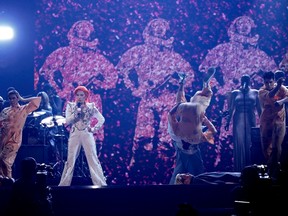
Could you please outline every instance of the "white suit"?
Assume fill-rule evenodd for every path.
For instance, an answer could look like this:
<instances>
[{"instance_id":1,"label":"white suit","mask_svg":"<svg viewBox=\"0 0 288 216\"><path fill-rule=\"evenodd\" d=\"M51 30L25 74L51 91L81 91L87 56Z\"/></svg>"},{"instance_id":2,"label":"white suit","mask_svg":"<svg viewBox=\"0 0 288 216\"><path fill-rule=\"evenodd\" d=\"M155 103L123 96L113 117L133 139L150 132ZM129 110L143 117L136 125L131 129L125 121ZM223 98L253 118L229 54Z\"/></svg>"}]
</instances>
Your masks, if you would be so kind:
<instances>
[{"instance_id":1,"label":"white suit","mask_svg":"<svg viewBox=\"0 0 288 216\"><path fill-rule=\"evenodd\" d=\"M64 167L59 186L70 186L72 179L76 160L79 155L82 146L83 146L85 154L87 160L92 181L94 185L99 186L106 186L106 179L103 173L101 165L97 156L95 140L93 134L87 130L90 126L91 120L94 116L98 121L97 123L92 129L91 127L92 132L98 130L104 123L105 119L96 107L94 103L86 103L86 105L81 111L81 118L77 113L77 106L75 102L68 102L66 108L66 124L71 125L70 134L68 142L68 151L67 160Z\"/></svg>"}]
</instances>

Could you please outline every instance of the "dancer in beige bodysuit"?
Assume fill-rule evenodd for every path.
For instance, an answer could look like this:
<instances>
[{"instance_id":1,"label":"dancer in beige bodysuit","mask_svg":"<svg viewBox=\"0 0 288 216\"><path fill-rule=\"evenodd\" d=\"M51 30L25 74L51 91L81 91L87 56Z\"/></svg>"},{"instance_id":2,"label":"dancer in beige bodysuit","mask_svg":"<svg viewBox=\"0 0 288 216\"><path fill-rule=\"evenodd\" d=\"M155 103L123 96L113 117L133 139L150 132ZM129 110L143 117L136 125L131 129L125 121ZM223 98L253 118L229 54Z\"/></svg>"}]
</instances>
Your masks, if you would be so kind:
<instances>
[{"instance_id":1,"label":"dancer in beige bodysuit","mask_svg":"<svg viewBox=\"0 0 288 216\"><path fill-rule=\"evenodd\" d=\"M4 177L12 178L12 167L22 142L22 134L24 125L27 117L29 113L35 110L39 107L41 101L41 97L35 97L23 98L15 89L8 92L8 99L10 103L9 107L4 108L0 114L0 159L0 174ZM28 103L24 105L20 105L19 101L26 103Z\"/></svg>"}]
</instances>

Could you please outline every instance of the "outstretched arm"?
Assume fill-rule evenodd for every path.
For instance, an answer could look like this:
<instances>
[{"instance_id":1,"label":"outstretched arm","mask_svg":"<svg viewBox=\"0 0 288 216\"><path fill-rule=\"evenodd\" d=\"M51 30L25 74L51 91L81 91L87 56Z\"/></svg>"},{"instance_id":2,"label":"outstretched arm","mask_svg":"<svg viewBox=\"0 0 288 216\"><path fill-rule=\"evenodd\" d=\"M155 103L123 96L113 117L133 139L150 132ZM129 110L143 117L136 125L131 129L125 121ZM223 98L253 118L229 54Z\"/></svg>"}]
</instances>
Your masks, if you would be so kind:
<instances>
[{"instance_id":1,"label":"outstretched arm","mask_svg":"<svg viewBox=\"0 0 288 216\"><path fill-rule=\"evenodd\" d=\"M177 134L174 132L177 132L178 128L177 113L178 106L182 103L178 103L169 111L168 116L168 121L172 129L174 134Z\"/></svg>"},{"instance_id":2,"label":"outstretched arm","mask_svg":"<svg viewBox=\"0 0 288 216\"><path fill-rule=\"evenodd\" d=\"M177 92L176 99L176 101L177 103L186 102L184 87L184 85L185 84L181 83Z\"/></svg>"},{"instance_id":3,"label":"outstretched arm","mask_svg":"<svg viewBox=\"0 0 288 216\"><path fill-rule=\"evenodd\" d=\"M40 106L41 98L42 97L32 97L24 98L17 92L19 100L20 101L25 102L23 103L28 103L28 110L27 108L28 112L36 111L35 110Z\"/></svg>"},{"instance_id":4,"label":"outstretched arm","mask_svg":"<svg viewBox=\"0 0 288 216\"><path fill-rule=\"evenodd\" d=\"M208 119L204 114L203 117L203 123L206 127L207 125L208 130L204 132L202 138L202 142L207 142L211 144L214 144L214 134L218 132L217 131L215 127Z\"/></svg>"},{"instance_id":5,"label":"outstretched arm","mask_svg":"<svg viewBox=\"0 0 288 216\"><path fill-rule=\"evenodd\" d=\"M206 127L207 125L208 130L212 132L213 134L217 133L217 130L211 121L204 115L203 118L203 123Z\"/></svg>"}]
</instances>

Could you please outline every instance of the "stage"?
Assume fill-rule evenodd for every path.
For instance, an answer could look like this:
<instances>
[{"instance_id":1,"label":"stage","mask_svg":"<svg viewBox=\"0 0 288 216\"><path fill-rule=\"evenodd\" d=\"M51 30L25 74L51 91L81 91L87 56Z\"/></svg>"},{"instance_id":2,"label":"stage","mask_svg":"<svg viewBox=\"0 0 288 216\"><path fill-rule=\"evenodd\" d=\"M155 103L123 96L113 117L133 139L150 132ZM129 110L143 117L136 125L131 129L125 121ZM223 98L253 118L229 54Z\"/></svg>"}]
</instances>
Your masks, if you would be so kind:
<instances>
[{"instance_id":1,"label":"stage","mask_svg":"<svg viewBox=\"0 0 288 216\"><path fill-rule=\"evenodd\" d=\"M51 191L55 216L60 216L67 215L74 216L83 215L88 216L92 215L107 216L123 215L128 216L155 215L176 216L181 208L185 208L185 204L196 209L199 215L230 215L233 211L233 204L230 198L230 192L235 185L216 186L214 185L206 186L208 185L148 185L146 186L109 186L98 188L94 186L78 186L64 187L52 186ZM9 197L9 189L5 189L1 188L1 212L6 208L3 205L7 202L7 197Z\"/></svg>"},{"instance_id":2,"label":"stage","mask_svg":"<svg viewBox=\"0 0 288 216\"><path fill-rule=\"evenodd\" d=\"M61 216L65 215L74 216L83 215L88 216L92 215L107 216L123 215L128 216L155 216L165 216L196 215L186 213L192 209L196 211L198 216L230 216L235 215L234 194L234 189L239 186L235 174L225 173L213 173L213 177L216 174L222 178L212 180L210 173L206 173L206 177L200 181L196 181L190 185L156 185L134 186L110 186L98 187L90 185L88 180L73 179L72 186L62 187L57 186L53 182L49 182L51 190L53 209L56 216ZM265 202L258 203L262 210L267 213L270 212L278 216L284 209L284 199L279 197L286 196L287 187L277 185L273 185L260 193L265 194L264 198ZM9 199L10 193L10 188L1 186L0 189L0 215L5 216L5 207ZM201 182L204 179L208 182L205 183Z\"/></svg>"},{"instance_id":3,"label":"stage","mask_svg":"<svg viewBox=\"0 0 288 216\"><path fill-rule=\"evenodd\" d=\"M152 185L148 186L127 186L123 187L117 186L111 186L100 188L93 188L93 186L60 187L53 187L53 193L55 212L58 215L96 215L124 215L128 216L143 215L156 215L175 216L180 209L180 204L189 204L194 208L202 215L230 215L233 209L233 206L230 199L230 192L233 187L232 185L221 187L210 186L172 185Z\"/></svg>"}]
</instances>

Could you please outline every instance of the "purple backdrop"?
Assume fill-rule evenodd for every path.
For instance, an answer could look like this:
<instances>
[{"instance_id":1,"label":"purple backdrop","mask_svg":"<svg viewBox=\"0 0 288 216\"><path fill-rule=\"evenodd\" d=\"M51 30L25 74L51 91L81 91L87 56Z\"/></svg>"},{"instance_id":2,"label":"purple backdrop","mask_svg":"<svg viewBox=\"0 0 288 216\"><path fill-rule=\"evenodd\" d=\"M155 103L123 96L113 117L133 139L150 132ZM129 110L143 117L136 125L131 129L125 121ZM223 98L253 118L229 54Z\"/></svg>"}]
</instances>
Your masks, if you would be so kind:
<instances>
[{"instance_id":1,"label":"purple backdrop","mask_svg":"<svg viewBox=\"0 0 288 216\"><path fill-rule=\"evenodd\" d=\"M150 184L168 184L173 168L175 151L167 134L167 112L172 105L177 88L177 81L174 72L179 71L187 73L190 79L187 85L187 93L191 95L201 88L201 70L206 70L210 66L216 66L218 70L215 78L212 82L214 94L211 104L207 111L207 116L214 121L219 131L215 145L202 144L201 147L207 171L231 171L233 166L231 132L225 132L222 128L222 112L226 110L225 93L237 87L241 74L248 73L254 78L253 87L258 88L261 84L261 74L259 70L275 70L287 51L287 10L285 1L220 1L216 2L202 1L165 0L161 1L128 1L93 1L89 0L65 1L42 0L35 3L35 53L34 59L35 91L40 90L42 82L49 81L64 100L71 100L71 91L76 85L81 84L88 86L92 93L92 99L97 103L106 119L104 129L95 135L100 160L107 176L109 184L139 185ZM238 33L236 28L243 24L236 24L239 19L243 21L252 29L246 37ZM134 149L134 166L128 168ZM89 36L85 41L85 35Z\"/></svg>"}]
</instances>

